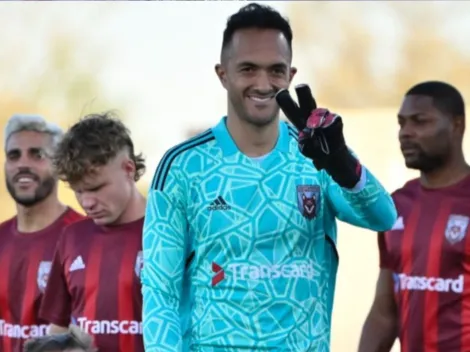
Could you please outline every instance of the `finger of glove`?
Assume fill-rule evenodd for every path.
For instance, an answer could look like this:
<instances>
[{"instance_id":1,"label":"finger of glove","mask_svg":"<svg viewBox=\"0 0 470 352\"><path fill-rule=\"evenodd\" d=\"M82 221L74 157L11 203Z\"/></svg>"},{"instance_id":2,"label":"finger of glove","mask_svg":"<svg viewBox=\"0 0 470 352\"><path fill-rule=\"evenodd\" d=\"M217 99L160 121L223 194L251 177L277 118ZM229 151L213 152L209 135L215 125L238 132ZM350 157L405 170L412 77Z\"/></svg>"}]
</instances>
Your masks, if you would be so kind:
<instances>
[{"instance_id":1,"label":"finger of glove","mask_svg":"<svg viewBox=\"0 0 470 352\"><path fill-rule=\"evenodd\" d=\"M319 108L313 111L309 116L307 120L306 127L311 129L315 129L320 128L323 126L329 112L327 109Z\"/></svg>"},{"instance_id":2,"label":"finger of glove","mask_svg":"<svg viewBox=\"0 0 470 352\"><path fill-rule=\"evenodd\" d=\"M319 141L316 135L312 137L310 132L313 131L309 129L305 129L299 133L299 142L298 140L300 152L306 156L310 158L314 158L317 157L319 152L321 153L321 151Z\"/></svg>"},{"instance_id":3,"label":"finger of glove","mask_svg":"<svg viewBox=\"0 0 470 352\"><path fill-rule=\"evenodd\" d=\"M311 137L311 129L306 128L303 130L299 131L298 139L299 141L300 142L306 139Z\"/></svg>"},{"instance_id":4,"label":"finger of glove","mask_svg":"<svg viewBox=\"0 0 470 352\"><path fill-rule=\"evenodd\" d=\"M324 128L326 128L334 124L337 120L341 120L341 117L338 115L334 113L328 111L327 114L326 114L321 127Z\"/></svg>"},{"instance_id":5,"label":"finger of glove","mask_svg":"<svg viewBox=\"0 0 470 352\"><path fill-rule=\"evenodd\" d=\"M281 89L283 90L278 91L275 97L278 105L286 116L295 127L300 131L304 129L306 124L306 117L307 115L303 115L301 109L297 104L292 98L290 94L286 89Z\"/></svg>"},{"instance_id":6,"label":"finger of glove","mask_svg":"<svg viewBox=\"0 0 470 352\"><path fill-rule=\"evenodd\" d=\"M298 99L299 105L303 115L305 118L309 117L312 112L317 108L317 105L315 100L312 94L311 90L309 86L305 84L300 84L295 87L296 92Z\"/></svg>"}]
</instances>

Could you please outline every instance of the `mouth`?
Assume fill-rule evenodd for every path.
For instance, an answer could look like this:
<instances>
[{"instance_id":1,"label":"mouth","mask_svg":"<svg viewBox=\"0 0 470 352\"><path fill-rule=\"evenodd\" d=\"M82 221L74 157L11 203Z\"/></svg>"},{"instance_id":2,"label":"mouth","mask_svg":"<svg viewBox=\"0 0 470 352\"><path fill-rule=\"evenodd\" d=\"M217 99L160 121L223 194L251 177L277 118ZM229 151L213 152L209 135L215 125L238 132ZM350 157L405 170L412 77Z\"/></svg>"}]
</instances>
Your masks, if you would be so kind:
<instances>
[{"instance_id":1,"label":"mouth","mask_svg":"<svg viewBox=\"0 0 470 352\"><path fill-rule=\"evenodd\" d=\"M413 148L407 147L409 148L401 148L401 151L404 156L409 156L417 154L419 152L418 148Z\"/></svg>"},{"instance_id":2,"label":"mouth","mask_svg":"<svg viewBox=\"0 0 470 352\"><path fill-rule=\"evenodd\" d=\"M248 95L248 99L253 101L257 103L267 103L271 101L274 97L274 94L273 94L266 96L252 95Z\"/></svg>"},{"instance_id":3,"label":"mouth","mask_svg":"<svg viewBox=\"0 0 470 352\"><path fill-rule=\"evenodd\" d=\"M16 177L15 176L14 182L18 184L23 186L25 185L29 185L36 182L37 180L37 178L31 175L20 175Z\"/></svg>"},{"instance_id":4,"label":"mouth","mask_svg":"<svg viewBox=\"0 0 470 352\"><path fill-rule=\"evenodd\" d=\"M413 143L405 142L400 145L400 149L403 154L414 154L420 151L420 149L417 145Z\"/></svg>"},{"instance_id":5,"label":"mouth","mask_svg":"<svg viewBox=\"0 0 470 352\"><path fill-rule=\"evenodd\" d=\"M87 213L87 216L90 218L94 219L98 219L104 217L105 214L102 212L98 213Z\"/></svg>"}]
</instances>

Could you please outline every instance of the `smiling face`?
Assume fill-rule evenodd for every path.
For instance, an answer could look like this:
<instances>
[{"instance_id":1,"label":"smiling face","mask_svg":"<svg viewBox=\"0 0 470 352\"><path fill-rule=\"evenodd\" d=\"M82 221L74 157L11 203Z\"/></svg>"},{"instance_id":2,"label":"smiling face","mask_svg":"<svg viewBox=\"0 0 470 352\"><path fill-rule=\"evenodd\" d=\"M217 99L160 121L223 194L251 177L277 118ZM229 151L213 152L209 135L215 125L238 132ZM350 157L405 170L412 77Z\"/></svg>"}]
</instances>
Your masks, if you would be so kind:
<instances>
[{"instance_id":1,"label":"smiling face","mask_svg":"<svg viewBox=\"0 0 470 352\"><path fill-rule=\"evenodd\" d=\"M291 67L291 51L287 41L281 31L270 29L245 29L235 32L229 47L225 49L222 65L216 65L216 73L228 94L229 108L238 118L256 126L263 126L271 123L278 117L279 107L275 100L275 95L278 90L289 87L290 83L296 72L295 68Z\"/></svg>"},{"instance_id":2,"label":"smiling face","mask_svg":"<svg viewBox=\"0 0 470 352\"><path fill-rule=\"evenodd\" d=\"M15 202L24 206L29 207L33 206L41 202L53 193L57 183L53 173L52 164L49 155L51 151L52 143L51 136L45 133L30 131L21 131L11 135L8 140L5 149L6 157L5 166L6 184L8 191Z\"/></svg>"}]
</instances>

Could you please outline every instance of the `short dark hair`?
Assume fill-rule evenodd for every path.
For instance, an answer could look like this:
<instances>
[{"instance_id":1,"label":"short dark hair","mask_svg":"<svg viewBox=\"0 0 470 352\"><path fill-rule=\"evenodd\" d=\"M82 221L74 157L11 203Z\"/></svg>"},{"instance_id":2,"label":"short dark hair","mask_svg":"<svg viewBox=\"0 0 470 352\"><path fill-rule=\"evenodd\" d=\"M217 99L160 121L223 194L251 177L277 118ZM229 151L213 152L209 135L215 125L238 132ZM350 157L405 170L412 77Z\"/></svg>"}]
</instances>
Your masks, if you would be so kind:
<instances>
[{"instance_id":1,"label":"short dark hair","mask_svg":"<svg viewBox=\"0 0 470 352\"><path fill-rule=\"evenodd\" d=\"M279 30L284 36L287 41L290 50L292 51L292 43L293 35L291 27L288 20L285 18L277 11L271 7L255 3L251 3L241 8L237 13L230 16L227 21L226 27L223 34L222 53L228 46L231 42L235 33L239 30L246 29L270 29Z\"/></svg>"},{"instance_id":2,"label":"short dark hair","mask_svg":"<svg viewBox=\"0 0 470 352\"><path fill-rule=\"evenodd\" d=\"M465 117L465 105L464 100L460 92L453 86L447 83L440 81L427 81L418 84L409 89L405 96L416 95L420 95L432 98L435 107L443 113L447 114L453 117Z\"/></svg>"},{"instance_id":3,"label":"short dark hair","mask_svg":"<svg viewBox=\"0 0 470 352\"><path fill-rule=\"evenodd\" d=\"M122 150L127 149L129 153L129 157L134 161L136 170L135 181L138 181L145 171L145 162L143 156L135 153L133 141L130 136L130 132L126 126L120 121L115 113L108 111L109 112L91 114L87 115L69 129L58 146L55 154L53 157L53 163L59 179L68 183L72 183L79 182L83 177L92 172L98 167L106 165L109 161L116 157Z\"/></svg>"}]
</instances>

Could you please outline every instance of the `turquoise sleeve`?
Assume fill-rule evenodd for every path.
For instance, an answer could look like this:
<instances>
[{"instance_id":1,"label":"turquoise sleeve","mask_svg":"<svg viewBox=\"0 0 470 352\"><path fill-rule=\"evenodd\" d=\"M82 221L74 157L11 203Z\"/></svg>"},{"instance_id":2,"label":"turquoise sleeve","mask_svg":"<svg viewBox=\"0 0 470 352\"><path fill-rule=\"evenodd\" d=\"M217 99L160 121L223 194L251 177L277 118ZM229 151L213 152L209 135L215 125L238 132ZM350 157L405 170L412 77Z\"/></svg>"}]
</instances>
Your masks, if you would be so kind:
<instances>
[{"instance_id":1,"label":"turquoise sleeve","mask_svg":"<svg viewBox=\"0 0 470 352\"><path fill-rule=\"evenodd\" d=\"M144 260L142 276L143 310L143 332L145 351L150 352L161 352L165 351L178 352L183 351L183 336L184 332L182 320L181 307L185 267L187 240L187 223L185 211L185 192L180 173L166 165L164 158L157 169L153 184L148 194L147 204L143 234L143 254Z\"/></svg>"}]
</instances>

